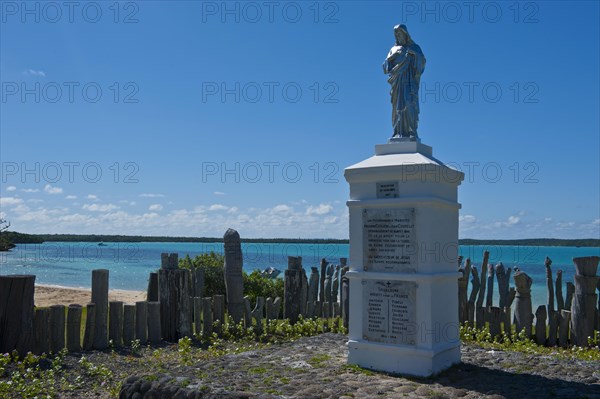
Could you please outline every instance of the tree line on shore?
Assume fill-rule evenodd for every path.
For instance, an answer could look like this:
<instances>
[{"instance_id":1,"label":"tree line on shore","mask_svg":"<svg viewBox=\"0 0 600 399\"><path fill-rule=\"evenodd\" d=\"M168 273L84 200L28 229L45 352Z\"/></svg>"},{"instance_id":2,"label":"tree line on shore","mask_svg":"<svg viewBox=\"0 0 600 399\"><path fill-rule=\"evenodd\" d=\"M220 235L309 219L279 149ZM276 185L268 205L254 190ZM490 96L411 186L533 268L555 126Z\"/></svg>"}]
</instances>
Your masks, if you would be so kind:
<instances>
[{"instance_id":1,"label":"tree line on shore","mask_svg":"<svg viewBox=\"0 0 600 399\"><path fill-rule=\"evenodd\" d=\"M125 242L194 242L211 243L222 242L222 238L216 237L183 237L161 236L119 235L57 234L30 234L8 231L2 231L1 236L2 242L17 244L40 244L44 242ZM530 239L501 240L487 239L459 239L459 245L535 246L558 246L581 247L600 247L600 239L566 239L544 238L534 238ZM296 243L319 244L349 244L349 239L317 238L310 239L292 238L246 238L242 241L249 243Z\"/></svg>"}]
</instances>

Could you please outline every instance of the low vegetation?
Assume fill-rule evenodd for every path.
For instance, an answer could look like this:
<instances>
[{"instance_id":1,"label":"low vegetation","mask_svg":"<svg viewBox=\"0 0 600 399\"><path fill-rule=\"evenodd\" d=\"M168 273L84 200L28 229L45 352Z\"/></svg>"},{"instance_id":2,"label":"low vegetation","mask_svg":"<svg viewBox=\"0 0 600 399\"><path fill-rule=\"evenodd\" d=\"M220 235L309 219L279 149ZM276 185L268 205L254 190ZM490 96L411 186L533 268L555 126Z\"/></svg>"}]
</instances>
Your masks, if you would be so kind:
<instances>
[{"instance_id":1,"label":"low vegetation","mask_svg":"<svg viewBox=\"0 0 600 399\"><path fill-rule=\"evenodd\" d=\"M30 353L20 356L16 353L0 355L0 398L54 398L59 396L83 398L100 397L117 397L122 381L131 375L142 374L151 379L154 374L158 380L160 373L175 373L180 367L193 365L217 357L259 349L266 346L292 341L304 336L310 336L328 332L346 333L339 319L301 319L293 326L286 320L278 320L263 324L263 332L259 334L255 326L248 328L234 324L230 318L220 337L214 334L208 337L199 336L181 338L177 344L166 344L158 346L142 346L137 340L129 347L111 349L107 351L94 351L81 354L68 354L64 351L50 356L36 356ZM534 355L594 361L600 361L599 339L598 334L589 340L595 347L550 348L539 346L523 334L505 335L492 339L487 329L479 330L463 325L459 334L463 342L494 350L523 352ZM312 367L319 368L326 365L329 357L325 354L315 356L308 361ZM369 375L374 373L354 366L343 366L347 370L360 372ZM248 372L256 374L266 374L270 370L257 368Z\"/></svg>"},{"instance_id":2,"label":"low vegetation","mask_svg":"<svg viewBox=\"0 0 600 399\"><path fill-rule=\"evenodd\" d=\"M192 259L188 254L185 258L179 260L179 267L188 269L199 268L204 270L206 291L204 296L222 295L226 294L224 274L224 256L211 251L210 253L199 255ZM250 299L253 304L258 296L275 298L284 296L284 281L280 278L273 279L262 275L258 269L250 273L243 271L244 292Z\"/></svg>"},{"instance_id":3,"label":"low vegetation","mask_svg":"<svg viewBox=\"0 0 600 399\"><path fill-rule=\"evenodd\" d=\"M8 251L15 247L15 245L11 239L7 231L7 230L10 226L10 222L4 219L0 219L0 252L3 251Z\"/></svg>"},{"instance_id":4,"label":"low vegetation","mask_svg":"<svg viewBox=\"0 0 600 399\"><path fill-rule=\"evenodd\" d=\"M503 332L502 335L492 338L488 328L478 329L464 325L460 329L460 338L462 342L467 343L475 344L488 349L506 351L516 351L535 355L554 356L561 358L595 361L600 361L600 337L597 330L594 336L588 338L590 346L585 348L574 346L566 348L556 347L547 347L538 345L530 338L526 335L524 329L519 333L513 332L510 336Z\"/></svg>"},{"instance_id":5,"label":"low vegetation","mask_svg":"<svg viewBox=\"0 0 600 399\"><path fill-rule=\"evenodd\" d=\"M158 346L143 346L135 340L130 347L116 348L112 347L107 351L94 351L81 354L67 354L66 349L57 354L37 356L29 353L22 357L16 352L0 355L0 398L53 398L61 396L82 398L103 397L117 397L123 380L134 374L155 375L175 370L181 365L188 366L216 357L254 350L270 345L293 341L304 336L312 336L326 332L345 333L339 318L331 319L301 319L293 326L286 320L278 320L263 324L262 333L258 334L255 326L248 328L234 324L230 318L220 337L216 334L206 337L182 337L177 344L166 344ZM325 359L315 359L317 363Z\"/></svg>"}]
</instances>

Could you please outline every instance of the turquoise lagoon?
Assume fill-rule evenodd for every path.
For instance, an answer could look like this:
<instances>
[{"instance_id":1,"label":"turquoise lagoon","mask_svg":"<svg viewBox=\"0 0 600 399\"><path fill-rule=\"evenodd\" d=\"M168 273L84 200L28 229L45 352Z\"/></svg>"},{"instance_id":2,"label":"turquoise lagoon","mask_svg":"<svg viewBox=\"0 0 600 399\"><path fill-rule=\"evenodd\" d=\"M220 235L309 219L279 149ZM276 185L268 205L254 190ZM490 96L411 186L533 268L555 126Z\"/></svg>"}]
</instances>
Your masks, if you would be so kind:
<instances>
[{"instance_id":1,"label":"turquoise lagoon","mask_svg":"<svg viewBox=\"0 0 600 399\"><path fill-rule=\"evenodd\" d=\"M36 274L36 283L41 284L87 288L91 287L91 270L102 268L110 270L110 288L130 290L145 290L147 286L148 274L160 267L160 254L164 252L178 253L181 258L188 254L192 256L212 251L223 254L223 245L218 243L174 243L170 242L108 243L104 246L87 242L47 242L43 244L21 244L9 252L0 252L0 274ZM572 261L572 257L600 255L600 247L566 247L502 246L491 245L487 246L459 246L459 253L466 258L470 257L474 265L480 268L484 250L490 251L490 262L494 264L501 262L507 267L518 267L533 278L532 295L534 305L544 304L546 300L546 292L544 260L547 255L553 260L552 268L554 278L558 269L563 270L563 282L573 281L574 267ZM339 258L348 256L349 244L252 243L243 243L242 248L244 259L244 270L249 271L274 267L280 270L287 268L287 256L302 256L304 268L309 272L311 266L318 266L322 257L333 263L339 263ZM496 293L493 300L497 303L498 297ZM430 256L439 256L434 252ZM497 294L497 284L494 288Z\"/></svg>"}]
</instances>

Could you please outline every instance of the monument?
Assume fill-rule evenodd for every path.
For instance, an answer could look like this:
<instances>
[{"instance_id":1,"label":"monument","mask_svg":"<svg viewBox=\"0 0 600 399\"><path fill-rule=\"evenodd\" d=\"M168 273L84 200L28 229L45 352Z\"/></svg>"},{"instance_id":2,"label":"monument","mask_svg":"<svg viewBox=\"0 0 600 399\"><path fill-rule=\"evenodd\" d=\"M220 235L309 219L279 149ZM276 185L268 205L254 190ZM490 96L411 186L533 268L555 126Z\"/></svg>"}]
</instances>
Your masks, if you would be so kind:
<instances>
[{"instance_id":1,"label":"monument","mask_svg":"<svg viewBox=\"0 0 600 399\"><path fill-rule=\"evenodd\" d=\"M419 82L425 66L425 58L420 48L412 39L405 25L397 25L394 29L396 41L384 62L383 69L390 77L393 133L389 143L375 146L375 155L345 169L345 177L350 186L349 212L350 254L350 269L345 276L350 281L348 362L368 369L419 376L431 376L460 361L458 310L458 214L460 206L457 200L458 186L465 176L433 157L431 147L421 143L417 132L419 108L418 98Z\"/></svg>"}]
</instances>

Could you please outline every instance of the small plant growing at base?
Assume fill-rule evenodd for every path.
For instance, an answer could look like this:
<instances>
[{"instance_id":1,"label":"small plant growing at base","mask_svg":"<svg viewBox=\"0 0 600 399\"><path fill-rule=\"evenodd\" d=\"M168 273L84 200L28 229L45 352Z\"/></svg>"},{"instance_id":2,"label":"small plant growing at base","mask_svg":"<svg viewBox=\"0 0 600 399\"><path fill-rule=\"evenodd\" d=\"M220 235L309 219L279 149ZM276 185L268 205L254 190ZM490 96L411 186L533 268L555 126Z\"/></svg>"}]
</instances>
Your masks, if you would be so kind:
<instances>
[{"instance_id":1,"label":"small plant growing at base","mask_svg":"<svg viewBox=\"0 0 600 399\"><path fill-rule=\"evenodd\" d=\"M136 355L140 355L141 351L141 341L138 339L136 339L131 342L131 352Z\"/></svg>"},{"instance_id":2,"label":"small plant growing at base","mask_svg":"<svg viewBox=\"0 0 600 399\"><path fill-rule=\"evenodd\" d=\"M192 339L189 337L184 337L178 340L178 352L180 356L182 363L186 365L190 365L193 363L192 354Z\"/></svg>"}]
</instances>

